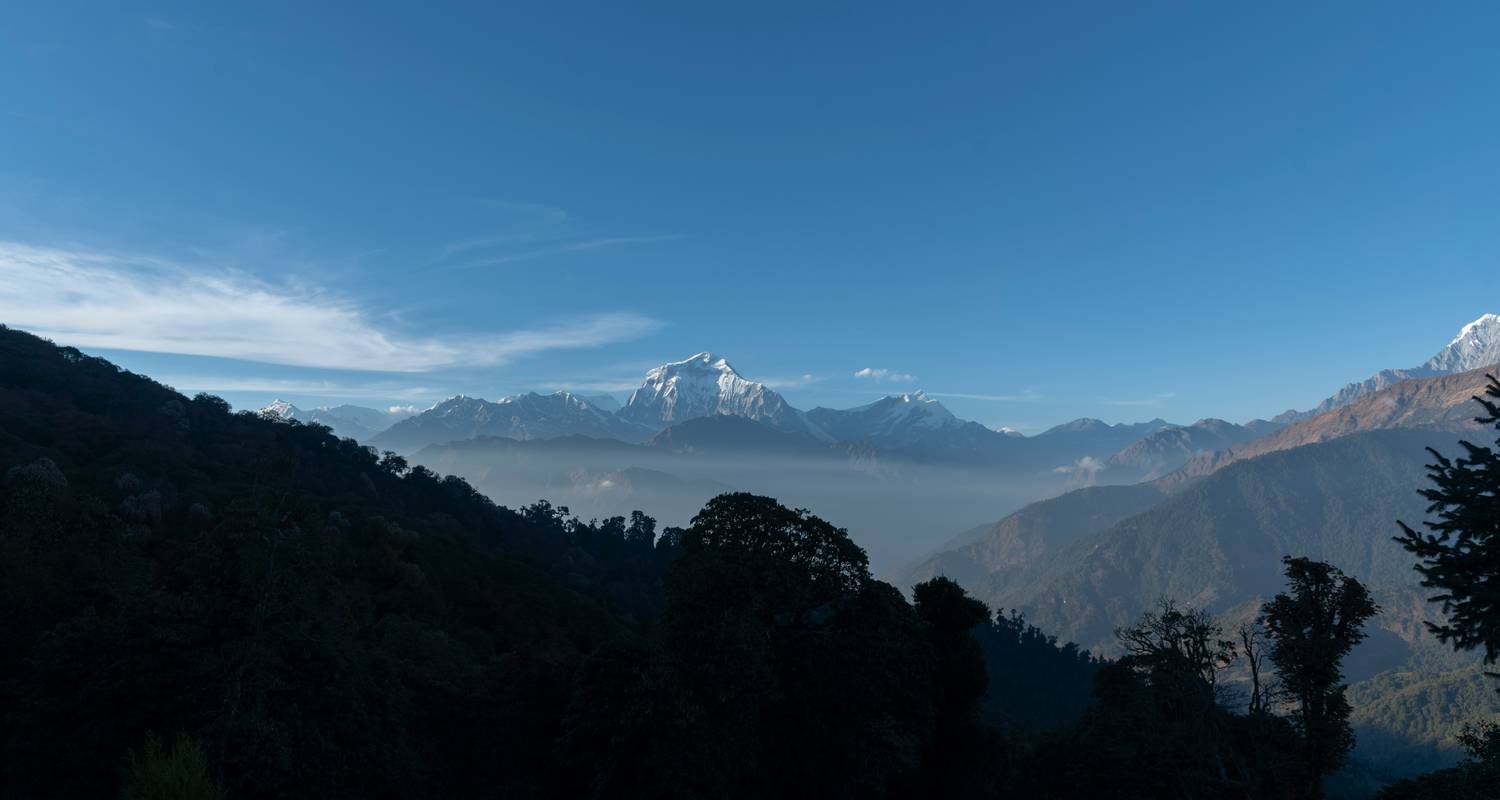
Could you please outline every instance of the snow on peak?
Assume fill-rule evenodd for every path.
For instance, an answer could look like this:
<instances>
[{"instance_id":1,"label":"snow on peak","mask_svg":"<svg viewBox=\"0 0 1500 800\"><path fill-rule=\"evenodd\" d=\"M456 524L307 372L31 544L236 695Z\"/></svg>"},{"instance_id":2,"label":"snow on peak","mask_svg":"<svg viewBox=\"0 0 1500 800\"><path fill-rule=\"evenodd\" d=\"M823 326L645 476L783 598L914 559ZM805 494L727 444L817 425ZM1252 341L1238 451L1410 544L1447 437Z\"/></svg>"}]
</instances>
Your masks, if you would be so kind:
<instances>
[{"instance_id":1,"label":"snow on peak","mask_svg":"<svg viewBox=\"0 0 1500 800\"><path fill-rule=\"evenodd\" d=\"M921 412L929 425L935 426L947 424L958 419L949 410L938 401L928 396L922 390L909 393L905 393L887 398L895 402L896 413L908 414Z\"/></svg>"},{"instance_id":2,"label":"snow on peak","mask_svg":"<svg viewBox=\"0 0 1500 800\"><path fill-rule=\"evenodd\" d=\"M261 415L283 420L294 419L299 412L299 409L291 403L279 399L275 399L269 404L258 411Z\"/></svg>"},{"instance_id":3,"label":"snow on peak","mask_svg":"<svg viewBox=\"0 0 1500 800\"><path fill-rule=\"evenodd\" d=\"M1500 363L1500 315L1487 313L1464 326L1450 343L1422 367L1441 373L1461 372Z\"/></svg>"},{"instance_id":4,"label":"snow on peak","mask_svg":"<svg viewBox=\"0 0 1500 800\"><path fill-rule=\"evenodd\" d=\"M889 395L875 402L842 412L819 412L838 422L827 422L836 427L828 429L846 438L893 439L909 436L919 431L929 431L965 425L939 402L920 391L895 395Z\"/></svg>"},{"instance_id":5,"label":"snow on peak","mask_svg":"<svg viewBox=\"0 0 1500 800\"><path fill-rule=\"evenodd\" d=\"M1486 330L1493 330L1500 326L1500 315L1485 313L1475 320L1465 325L1449 344L1456 344L1471 336Z\"/></svg>"},{"instance_id":6,"label":"snow on peak","mask_svg":"<svg viewBox=\"0 0 1500 800\"><path fill-rule=\"evenodd\" d=\"M779 394L760 383L745 379L722 357L710 352L701 352L685 360L663 364L648 371L642 386L634 391L619 415L629 420L652 425L670 425L690 419L728 414L765 422L775 427L824 438L828 435L808 422L802 412L792 408Z\"/></svg>"}]
</instances>

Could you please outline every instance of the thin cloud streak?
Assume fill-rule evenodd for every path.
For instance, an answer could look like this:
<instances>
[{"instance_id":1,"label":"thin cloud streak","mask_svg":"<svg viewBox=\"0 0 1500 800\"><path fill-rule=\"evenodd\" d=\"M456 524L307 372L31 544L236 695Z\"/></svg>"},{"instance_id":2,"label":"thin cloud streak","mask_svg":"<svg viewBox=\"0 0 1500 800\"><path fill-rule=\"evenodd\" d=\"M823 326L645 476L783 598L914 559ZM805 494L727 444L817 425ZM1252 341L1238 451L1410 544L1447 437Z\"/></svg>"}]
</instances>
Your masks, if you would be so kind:
<instances>
[{"instance_id":1,"label":"thin cloud streak","mask_svg":"<svg viewBox=\"0 0 1500 800\"><path fill-rule=\"evenodd\" d=\"M798 388L811 385L823 381L823 377L808 373L801 376L761 378L755 380L772 389Z\"/></svg>"},{"instance_id":2,"label":"thin cloud streak","mask_svg":"<svg viewBox=\"0 0 1500 800\"><path fill-rule=\"evenodd\" d=\"M246 377L199 376L167 376L160 378L159 382L184 392L261 392L269 394L302 395L355 399L370 398L422 401L438 400L451 395L432 387L385 383L347 383L327 381Z\"/></svg>"},{"instance_id":3,"label":"thin cloud streak","mask_svg":"<svg viewBox=\"0 0 1500 800\"><path fill-rule=\"evenodd\" d=\"M679 235L619 237L578 241L520 253L501 255L470 261L440 268L458 270L501 265L550 256L622 246L677 240L685 237Z\"/></svg>"},{"instance_id":4,"label":"thin cloud streak","mask_svg":"<svg viewBox=\"0 0 1500 800\"><path fill-rule=\"evenodd\" d=\"M930 391L925 393L930 396L998 402L1030 402L1042 399L1042 395L1032 390L1027 390L1021 394L1005 395L979 394Z\"/></svg>"},{"instance_id":5,"label":"thin cloud streak","mask_svg":"<svg viewBox=\"0 0 1500 800\"><path fill-rule=\"evenodd\" d=\"M606 393L632 391L639 388L644 383L642 379L630 380L604 380L585 379L576 381L560 381L543 383L538 386L548 391L557 391L564 390L574 392L586 391L591 392L602 392Z\"/></svg>"},{"instance_id":6,"label":"thin cloud streak","mask_svg":"<svg viewBox=\"0 0 1500 800\"><path fill-rule=\"evenodd\" d=\"M546 327L508 332L426 337L406 336L377 327L370 313L352 301L313 286L272 285L240 272L216 268L189 268L159 259L31 246L0 240L0 321L68 345L225 358L281 365L390 372L424 372L447 367L501 365L525 355L553 350L587 348L637 338L661 328L659 321L634 313L605 313L554 322Z\"/></svg>"},{"instance_id":7,"label":"thin cloud streak","mask_svg":"<svg viewBox=\"0 0 1500 800\"><path fill-rule=\"evenodd\" d=\"M1164 401L1176 397L1176 392L1167 392L1155 395L1149 398L1139 399L1107 399L1103 401L1108 405L1122 407L1131 407L1154 406L1159 405Z\"/></svg>"}]
</instances>

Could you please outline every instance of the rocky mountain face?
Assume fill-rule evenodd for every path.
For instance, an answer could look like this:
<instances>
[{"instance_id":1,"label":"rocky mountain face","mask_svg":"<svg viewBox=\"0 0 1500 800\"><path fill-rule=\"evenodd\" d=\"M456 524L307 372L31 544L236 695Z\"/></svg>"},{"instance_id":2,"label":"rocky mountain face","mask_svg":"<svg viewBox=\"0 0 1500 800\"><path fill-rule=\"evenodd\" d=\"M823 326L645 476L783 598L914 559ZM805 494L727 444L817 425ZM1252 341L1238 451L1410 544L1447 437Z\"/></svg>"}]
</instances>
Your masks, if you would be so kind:
<instances>
[{"instance_id":1,"label":"rocky mountain face","mask_svg":"<svg viewBox=\"0 0 1500 800\"><path fill-rule=\"evenodd\" d=\"M1170 489L1214 472L1232 463L1269 453L1334 439L1365 431L1402 428L1444 431L1455 435L1479 430L1474 418L1480 408L1472 399L1484 393L1490 366L1457 374L1402 381L1315 416L1290 424L1270 434L1212 453L1197 456L1162 479L1164 487Z\"/></svg>"},{"instance_id":2,"label":"rocky mountain face","mask_svg":"<svg viewBox=\"0 0 1500 800\"><path fill-rule=\"evenodd\" d=\"M1288 422L1299 421L1349 404L1366 395L1379 391L1402 381L1466 372L1500 363L1500 315L1485 314L1463 327L1453 339L1429 360L1415 367L1383 370L1362 381L1348 384L1311 411L1302 412L1290 411L1278 416L1277 420Z\"/></svg>"}]
</instances>

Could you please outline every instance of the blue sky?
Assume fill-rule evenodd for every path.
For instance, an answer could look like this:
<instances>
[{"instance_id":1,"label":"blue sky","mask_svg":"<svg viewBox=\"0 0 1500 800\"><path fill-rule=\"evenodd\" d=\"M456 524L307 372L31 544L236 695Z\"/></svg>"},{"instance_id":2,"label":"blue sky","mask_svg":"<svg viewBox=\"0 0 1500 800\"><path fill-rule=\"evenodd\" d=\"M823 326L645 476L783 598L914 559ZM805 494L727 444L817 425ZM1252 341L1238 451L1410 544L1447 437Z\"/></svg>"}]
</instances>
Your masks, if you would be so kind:
<instances>
[{"instance_id":1,"label":"blue sky","mask_svg":"<svg viewBox=\"0 0 1500 800\"><path fill-rule=\"evenodd\" d=\"M1084 414L1109 420L1247 418L1310 406L1347 381L1425 360L1471 318L1496 310L1500 142L1494 4L1101 4L1097 3L847 4L558 3L380 8L367 4L4 4L0 40L0 321L50 334L184 389L206 388L244 406L281 396L299 403L427 404L454 393L488 396L565 386L623 392L651 365L711 349L804 407L857 405L890 391L924 387L966 418L1033 431Z\"/></svg>"}]
</instances>

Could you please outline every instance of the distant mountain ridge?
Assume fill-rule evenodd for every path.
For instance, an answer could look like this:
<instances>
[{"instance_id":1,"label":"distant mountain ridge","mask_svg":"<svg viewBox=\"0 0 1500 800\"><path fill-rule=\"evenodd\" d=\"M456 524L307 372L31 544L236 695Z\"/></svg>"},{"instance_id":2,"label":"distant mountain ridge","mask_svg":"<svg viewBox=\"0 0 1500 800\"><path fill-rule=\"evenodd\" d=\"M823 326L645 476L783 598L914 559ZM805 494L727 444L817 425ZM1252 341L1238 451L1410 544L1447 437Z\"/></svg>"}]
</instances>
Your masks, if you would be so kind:
<instances>
[{"instance_id":1,"label":"distant mountain ridge","mask_svg":"<svg viewBox=\"0 0 1500 800\"><path fill-rule=\"evenodd\" d=\"M1264 420L1255 420L1241 425L1214 418L1206 418L1187 426L1169 426L1143 437L1108 458L1096 469L1080 469L1075 471L1072 484L1076 486L1136 483L1156 479L1172 472L1191 460L1225 450L1235 445L1255 440L1281 429L1285 424Z\"/></svg>"},{"instance_id":2,"label":"distant mountain ridge","mask_svg":"<svg viewBox=\"0 0 1500 800\"><path fill-rule=\"evenodd\" d=\"M1028 438L1012 430L996 430L957 417L940 402L920 391L889 396L856 408L799 410L763 383L743 378L724 357L705 351L680 361L666 363L647 371L642 384L618 410L612 396L587 396L564 391L510 396L495 402L463 396L454 397L368 438L371 445L410 454L428 446L480 436L535 440L579 435L640 443L690 422L730 417L758 423L757 429L720 422L669 435L667 441L692 442L692 448L721 451L748 444L747 431L772 431L811 443L851 445L850 453L884 453L908 459L1040 474L1067 473L1080 458L1102 459L1145 435L1173 426L1163 420L1112 425L1095 419L1077 419Z\"/></svg>"},{"instance_id":3,"label":"distant mountain ridge","mask_svg":"<svg viewBox=\"0 0 1500 800\"><path fill-rule=\"evenodd\" d=\"M286 401L277 399L259 410L260 414L269 418L321 424L330 428L336 435L362 440L371 438L395 424L416 414L415 410L396 408L384 410L347 404L337 406L302 409Z\"/></svg>"},{"instance_id":4,"label":"distant mountain ridge","mask_svg":"<svg viewBox=\"0 0 1500 800\"><path fill-rule=\"evenodd\" d=\"M464 396L451 398L420 414L400 422L370 440L371 445L403 451L413 451L428 445L483 436L502 437L521 440L546 439L575 435L616 438L625 441L644 441L655 432L649 427L631 422L566 391L559 391L548 395L533 393L510 396L496 402Z\"/></svg>"}]
</instances>

